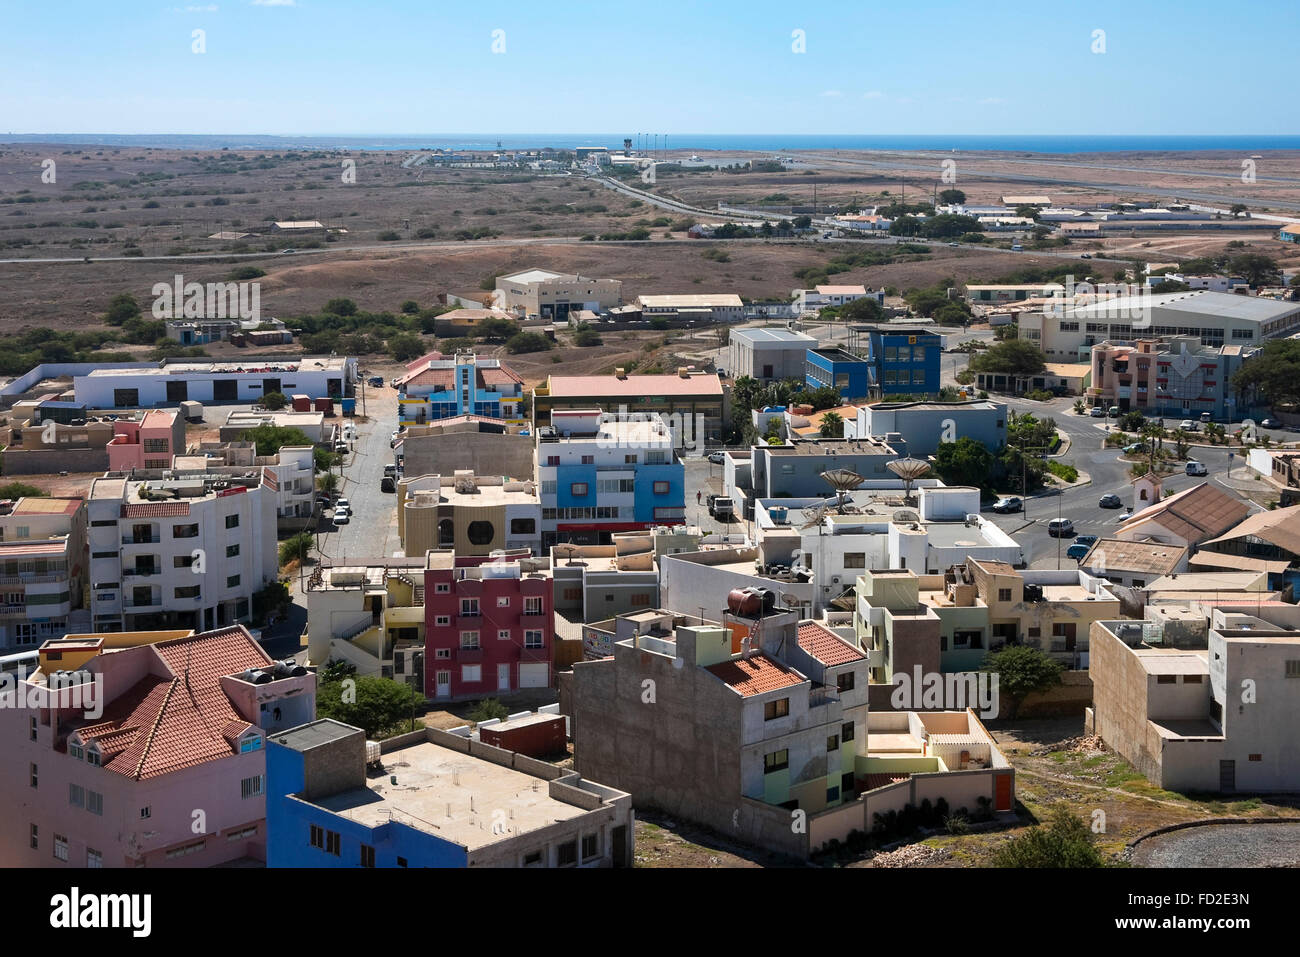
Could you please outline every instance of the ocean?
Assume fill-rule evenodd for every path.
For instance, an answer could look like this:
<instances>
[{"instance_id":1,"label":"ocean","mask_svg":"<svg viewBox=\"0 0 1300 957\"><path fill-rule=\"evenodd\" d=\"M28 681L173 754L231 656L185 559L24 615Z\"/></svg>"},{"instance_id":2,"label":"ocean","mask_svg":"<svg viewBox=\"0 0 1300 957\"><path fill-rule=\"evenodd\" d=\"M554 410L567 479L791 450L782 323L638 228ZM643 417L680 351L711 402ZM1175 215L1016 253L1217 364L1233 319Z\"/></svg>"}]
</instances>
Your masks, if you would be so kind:
<instances>
[{"instance_id":1,"label":"ocean","mask_svg":"<svg viewBox=\"0 0 1300 957\"><path fill-rule=\"evenodd\" d=\"M960 152L964 151L1055 154L1173 151L1221 151L1237 154L1276 150L1300 150L1300 135L1267 134L1249 135L1015 135L873 134L869 135L813 134L658 134L643 134L432 134L425 136L360 134L354 135L128 134L0 134L0 143L49 143L104 146L209 149L320 149L374 151L411 151L436 148L466 150L518 149L596 147L621 148L624 137L631 137L634 147L702 151L886 150Z\"/></svg>"}]
</instances>

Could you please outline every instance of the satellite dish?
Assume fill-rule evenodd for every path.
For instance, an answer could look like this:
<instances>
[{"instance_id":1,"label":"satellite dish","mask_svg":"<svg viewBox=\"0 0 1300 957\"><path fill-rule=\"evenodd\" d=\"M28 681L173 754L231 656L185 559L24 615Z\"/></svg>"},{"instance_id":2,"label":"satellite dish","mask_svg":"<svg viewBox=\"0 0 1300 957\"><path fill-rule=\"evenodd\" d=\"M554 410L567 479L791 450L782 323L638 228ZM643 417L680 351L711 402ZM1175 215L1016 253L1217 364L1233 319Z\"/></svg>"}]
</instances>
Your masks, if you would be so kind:
<instances>
[{"instance_id":1,"label":"satellite dish","mask_svg":"<svg viewBox=\"0 0 1300 957\"><path fill-rule=\"evenodd\" d=\"M864 477L850 469L844 468L837 468L822 472L821 477L836 491L836 508L842 515L844 508L844 503L847 492L858 487L865 481Z\"/></svg>"},{"instance_id":2,"label":"satellite dish","mask_svg":"<svg viewBox=\"0 0 1300 957\"><path fill-rule=\"evenodd\" d=\"M903 480L905 488L905 499L910 499L912 483L930 473L929 463L911 457L897 459L887 463L886 467L897 475Z\"/></svg>"},{"instance_id":3,"label":"satellite dish","mask_svg":"<svg viewBox=\"0 0 1300 957\"><path fill-rule=\"evenodd\" d=\"M801 530L819 526L823 520L829 507L823 504L802 509L802 513L806 520L800 527Z\"/></svg>"}]
</instances>

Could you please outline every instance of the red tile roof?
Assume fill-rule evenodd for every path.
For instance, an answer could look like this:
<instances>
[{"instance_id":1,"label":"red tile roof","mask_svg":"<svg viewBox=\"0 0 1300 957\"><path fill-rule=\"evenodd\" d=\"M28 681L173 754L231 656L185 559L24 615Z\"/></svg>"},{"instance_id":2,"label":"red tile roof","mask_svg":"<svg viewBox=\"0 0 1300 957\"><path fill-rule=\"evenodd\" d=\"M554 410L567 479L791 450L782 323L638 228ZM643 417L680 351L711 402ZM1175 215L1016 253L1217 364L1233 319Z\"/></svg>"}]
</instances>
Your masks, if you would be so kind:
<instances>
[{"instance_id":1,"label":"red tile roof","mask_svg":"<svg viewBox=\"0 0 1300 957\"><path fill-rule=\"evenodd\" d=\"M141 647L139 652L156 654L156 666L165 673L148 675L108 705L102 720L76 730L84 741L95 740L105 755L104 767L140 781L235 754L235 741L250 725L236 711L219 683L222 677L272 663L270 658L242 627L237 626Z\"/></svg>"},{"instance_id":2,"label":"red tile roof","mask_svg":"<svg viewBox=\"0 0 1300 957\"><path fill-rule=\"evenodd\" d=\"M908 780L910 773L902 772L893 774L881 773L869 773L858 778L861 783L859 790L869 791L896 783Z\"/></svg>"},{"instance_id":3,"label":"red tile roof","mask_svg":"<svg viewBox=\"0 0 1300 957\"><path fill-rule=\"evenodd\" d=\"M121 518L149 518L182 517L190 515L190 507L188 502L164 502L160 503L124 504L121 510Z\"/></svg>"},{"instance_id":4,"label":"red tile roof","mask_svg":"<svg viewBox=\"0 0 1300 957\"><path fill-rule=\"evenodd\" d=\"M722 396L722 387L719 378L712 373L697 373L684 377L674 374L629 374L620 379L615 375L575 376L550 376L548 380L549 395L553 398L583 398L624 397L640 399L650 396Z\"/></svg>"},{"instance_id":5,"label":"red tile roof","mask_svg":"<svg viewBox=\"0 0 1300 957\"><path fill-rule=\"evenodd\" d=\"M758 653L747 659L739 659L708 666L707 670L745 697L752 696L800 684L806 679L765 655Z\"/></svg>"},{"instance_id":6,"label":"red tile roof","mask_svg":"<svg viewBox=\"0 0 1300 957\"><path fill-rule=\"evenodd\" d=\"M797 640L799 647L824 665L833 666L864 659L864 655L845 641L824 627L814 622L809 622L798 625Z\"/></svg>"}]
</instances>

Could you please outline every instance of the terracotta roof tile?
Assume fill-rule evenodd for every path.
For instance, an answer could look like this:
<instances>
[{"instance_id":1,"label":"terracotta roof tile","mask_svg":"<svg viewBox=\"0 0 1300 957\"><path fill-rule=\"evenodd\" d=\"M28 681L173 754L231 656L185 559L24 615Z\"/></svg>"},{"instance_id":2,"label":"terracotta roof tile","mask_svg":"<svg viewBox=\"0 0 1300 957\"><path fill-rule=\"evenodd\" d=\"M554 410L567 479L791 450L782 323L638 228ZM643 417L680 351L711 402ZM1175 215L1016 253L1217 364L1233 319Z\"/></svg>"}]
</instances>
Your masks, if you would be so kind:
<instances>
[{"instance_id":1,"label":"terracotta roof tile","mask_svg":"<svg viewBox=\"0 0 1300 957\"><path fill-rule=\"evenodd\" d=\"M163 502L159 503L124 504L121 509L121 518L149 518L182 517L190 515L190 507L188 502Z\"/></svg>"},{"instance_id":2,"label":"terracotta roof tile","mask_svg":"<svg viewBox=\"0 0 1300 957\"><path fill-rule=\"evenodd\" d=\"M800 684L806 679L760 652L747 659L739 659L708 666L707 670L745 697L752 696Z\"/></svg>"},{"instance_id":3,"label":"terracotta roof tile","mask_svg":"<svg viewBox=\"0 0 1300 957\"><path fill-rule=\"evenodd\" d=\"M908 780L911 775L905 772L891 774L885 773L869 773L858 778L861 783L859 790L870 791L896 783Z\"/></svg>"},{"instance_id":4,"label":"terracotta roof tile","mask_svg":"<svg viewBox=\"0 0 1300 957\"><path fill-rule=\"evenodd\" d=\"M824 665L834 666L864 659L864 655L834 633L813 621L798 625L797 640L799 647Z\"/></svg>"}]
</instances>

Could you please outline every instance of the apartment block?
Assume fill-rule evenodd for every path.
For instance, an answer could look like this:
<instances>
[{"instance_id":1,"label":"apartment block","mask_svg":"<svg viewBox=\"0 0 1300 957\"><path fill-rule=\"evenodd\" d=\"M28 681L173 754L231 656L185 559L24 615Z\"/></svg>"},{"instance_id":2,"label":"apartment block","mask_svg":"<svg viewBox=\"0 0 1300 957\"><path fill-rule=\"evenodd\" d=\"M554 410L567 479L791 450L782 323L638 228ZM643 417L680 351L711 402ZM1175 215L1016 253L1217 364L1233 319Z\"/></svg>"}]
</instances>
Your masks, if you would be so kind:
<instances>
[{"instance_id":1,"label":"apartment block","mask_svg":"<svg viewBox=\"0 0 1300 957\"><path fill-rule=\"evenodd\" d=\"M466 352L450 357L435 355L397 379L399 423L404 424L420 424L465 415L483 416L521 425L527 422L521 411L523 400L523 380L501 360Z\"/></svg>"},{"instance_id":2,"label":"apartment block","mask_svg":"<svg viewBox=\"0 0 1300 957\"><path fill-rule=\"evenodd\" d=\"M16 701L44 700L46 706L0 708L0 733L11 768L2 785L11 824L0 837L0 864L7 867L101 868L124 867L200 867L265 859L265 736L311 719L315 709L315 677L294 662L273 662L244 628L237 626L198 634L184 631L71 635L45 642L39 650L39 669L19 681ZM67 688L60 679L72 675L77 683Z\"/></svg>"},{"instance_id":3,"label":"apartment block","mask_svg":"<svg viewBox=\"0 0 1300 957\"><path fill-rule=\"evenodd\" d=\"M429 552L424 577L425 649L425 697L445 701L508 694L521 689L551 687L554 656L554 604L552 579L535 570L532 564L518 561L494 561L471 567L458 567L454 556L447 552Z\"/></svg>"},{"instance_id":4,"label":"apartment block","mask_svg":"<svg viewBox=\"0 0 1300 957\"><path fill-rule=\"evenodd\" d=\"M268 743L267 865L271 867L450 868L603 868L632 866L635 818L629 795L539 760L432 727L378 743L366 742L362 730L325 718L271 737ZM369 777L368 764L385 773Z\"/></svg>"},{"instance_id":5,"label":"apartment block","mask_svg":"<svg viewBox=\"0 0 1300 957\"><path fill-rule=\"evenodd\" d=\"M641 421L624 421L596 410L566 411L552 413L552 425L537 435L537 479L542 511L542 547L566 541L581 544L609 544L612 533L648 529L658 525L682 522L685 514L684 466L675 452L673 434L661 416L653 414L639 417Z\"/></svg>"},{"instance_id":6,"label":"apartment block","mask_svg":"<svg viewBox=\"0 0 1300 957\"><path fill-rule=\"evenodd\" d=\"M567 320L570 311L589 310L600 312L622 305L622 281L613 279L596 279L570 274L562 274L536 268L505 276L497 276L494 301L497 308L522 318L540 317L558 321Z\"/></svg>"},{"instance_id":7,"label":"apartment block","mask_svg":"<svg viewBox=\"0 0 1300 957\"><path fill-rule=\"evenodd\" d=\"M725 408L724 391L719 377L715 373L693 372L683 367L674 374L635 375L619 369L612 375L584 376L549 376L545 385L534 389L533 416L535 426L551 425L553 411L598 409L607 413L654 413L666 416L676 414L678 423L675 427L677 444L719 441L723 433Z\"/></svg>"},{"instance_id":8,"label":"apartment block","mask_svg":"<svg viewBox=\"0 0 1300 957\"><path fill-rule=\"evenodd\" d=\"M587 622L607 619L630 611L654 607L659 604L661 567L666 557L696 550L703 536L699 528L692 526L659 526L647 531L613 533L609 545L558 544L550 548L550 574L555 584L555 609L569 613Z\"/></svg>"},{"instance_id":9,"label":"apartment block","mask_svg":"<svg viewBox=\"0 0 1300 957\"><path fill-rule=\"evenodd\" d=\"M90 627L90 614L86 607L88 578L87 509L83 499L23 497L15 501L0 501L0 587L3 591L3 603L0 607L0 655L31 650L45 640Z\"/></svg>"},{"instance_id":10,"label":"apartment block","mask_svg":"<svg viewBox=\"0 0 1300 957\"><path fill-rule=\"evenodd\" d=\"M963 402L946 403L930 402L878 402L858 407L853 419L845 418L845 438L897 435L905 445L910 456L922 457L934 454L941 444L969 437L991 450L999 449L1006 442L1007 405L986 400L970 400Z\"/></svg>"},{"instance_id":11,"label":"apartment block","mask_svg":"<svg viewBox=\"0 0 1300 957\"><path fill-rule=\"evenodd\" d=\"M1117 406L1123 411L1137 410L1149 417L1163 416L1197 418L1206 411L1217 419L1232 421L1250 406L1239 409L1237 391L1231 388L1232 375L1259 349L1235 344L1212 347L1203 345L1197 336L1173 336L1161 340L1143 339L1130 343L1105 341L1092 347L1090 385L1085 392L1089 404L1105 407Z\"/></svg>"},{"instance_id":12,"label":"apartment block","mask_svg":"<svg viewBox=\"0 0 1300 957\"><path fill-rule=\"evenodd\" d=\"M543 508L537 485L533 480L510 481L497 476L475 475L468 471L458 471L454 476L420 475L412 472L397 485L398 530L405 554L419 557L432 549L453 549L458 556L484 559L499 551L540 553L542 544Z\"/></svg>"},{"instance_id":13,"label":"apartment block","mask_svg":"<svg viewBox=\"0 0 1300 957\"><path fill-rule=\"evenodd\" d=\"M804 379L807 350L817 347L817 340L806 334L783 328L740 328L729 331L729 368L734 380L746 375L764 384L789 378Z\"/></svg>"},{"instance_id":14,"label":"apartment block","mask_svg":"<svg viewBox=\"0 0 1300 957\"><path fill-rule=\"evenodd\" d=\"M337 565L322 562L315 567L305 587L308 661L319 666L334 658L355 665L359 673L406 681L423 691L423 662L425 627L424 594L425 560L423 556L406 558L391 557L364 563Z\"/></svg>"},{"instance_id":15,"label":"apartment block","mask_svg":"<svg viewBox=\"0 0 1300 957\"><path fill-rule=\"evenodd\" d=\"M252 594L274 579L279 569L276 542L276 491L260 468L186 472L150 470L108 474L93 481L87 503L93 626L96 631L132 631L182 627L208 630L250 620Z\"/></svg>"},{"instance_id":16,"label":"apartment block","mask_svg":"<svg viewBox=\"0 0 1300 957\"><path fill-rule=\"evenodd\" d=\"M122 472L134 469L166 469L171 467L172 456L185 453L185 423L179 412L174 410L152 410L144 413L138 420L127 419L114 422L114 436L107 444L108 470Z\"/></svg>"},{"instance_id":17,"label":"apartment block","mask_svg":"<svg viewBox=\"0 0 1300 957\"><path fill-rule=\"evenodd\" d=\"M351 397L357 377L357 359L348 357L325 356L319 357L249 356L238 361L192 360L166 360L162 363L141 363L129 368L98 369L73 377L76 401L97 409L129 408L134 409L176 404L189 400L220 403L254 402L273 392L308 395L312 398Z\"/></svg>"},{"instance_id":18,"label":"apartment block","mask_svg":"<svg viewBox=\"0 0 1300 957\"><path fill-rule=\"evenodd\" d=\"M1195 629L1177 629L1151 621L1100 621L1092 625L1092 678L1095 698L1085 723L1159 788L1179 792L1264 793L1300 790L1300 745L1292 732L1295 711L1300 705L1300 633L1273 621L1270 607L1244 604L1238 612L1216 610Z\"/></svg>"}]
</instances>

